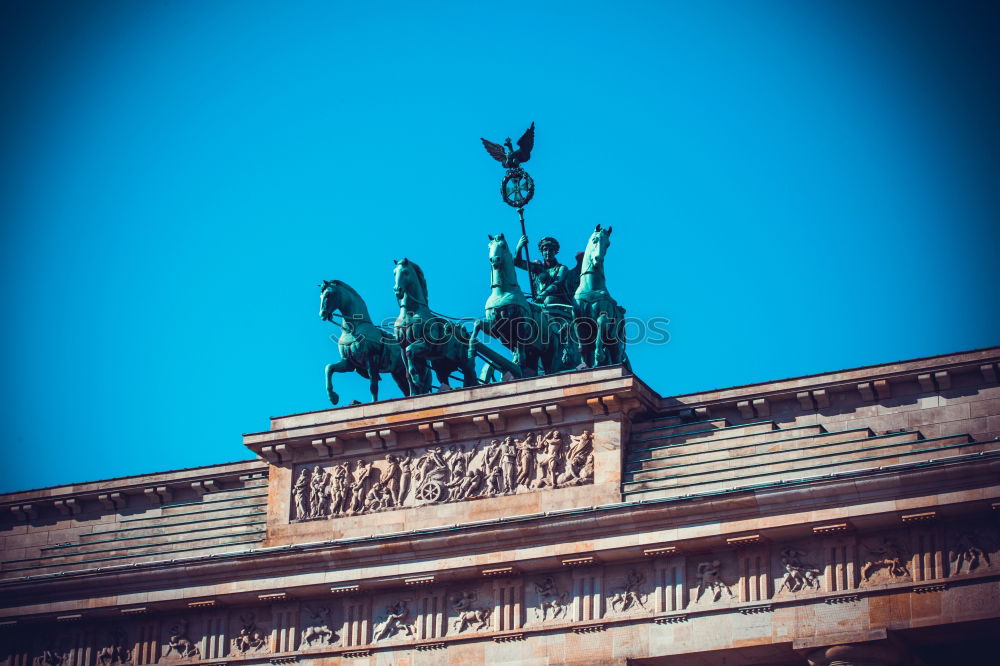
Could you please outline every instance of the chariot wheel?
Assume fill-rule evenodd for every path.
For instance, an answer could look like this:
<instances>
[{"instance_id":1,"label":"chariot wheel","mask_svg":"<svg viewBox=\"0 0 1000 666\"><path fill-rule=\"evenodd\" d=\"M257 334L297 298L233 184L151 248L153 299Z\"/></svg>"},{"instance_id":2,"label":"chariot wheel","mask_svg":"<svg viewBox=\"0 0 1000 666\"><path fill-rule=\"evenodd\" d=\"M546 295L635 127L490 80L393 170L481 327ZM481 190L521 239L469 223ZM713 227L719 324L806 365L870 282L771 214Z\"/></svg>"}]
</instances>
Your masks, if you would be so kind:
<instances>
[{"instance_id":1,"label":"chariot wheel","mask_svg":"<svg viewBox=\"0 0 1000 666\"><path fill-rule=\"evenodd\" d=\"M440 481L432 480L424 484L417 490L416 499L420 501L431 503L442 501L445 497L447 492L445 487Z\"/></svg>"},{"instance_id":2,"label":"chariot wheel","mask_svg":"<svg viewBox=\"0 0 1000 666\"><path fill-rule=\"evenodd\" d=\"M504 178L501 185L501 194L505 203L515 208L522 208L531 200L534 194L534 184L532 179L529 174L521 169L511 169Z\"/></svg>"}]
</instances>

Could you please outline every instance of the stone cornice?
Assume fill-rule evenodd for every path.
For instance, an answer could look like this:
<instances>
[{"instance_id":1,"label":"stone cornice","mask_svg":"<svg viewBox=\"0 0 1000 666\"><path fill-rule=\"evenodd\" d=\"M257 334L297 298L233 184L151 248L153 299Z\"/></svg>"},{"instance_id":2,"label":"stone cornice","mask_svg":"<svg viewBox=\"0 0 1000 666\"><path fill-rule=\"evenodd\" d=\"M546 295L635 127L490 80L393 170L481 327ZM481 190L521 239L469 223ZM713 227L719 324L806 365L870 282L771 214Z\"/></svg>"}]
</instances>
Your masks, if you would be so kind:
<instances>
[{"instance_id":1,"label":"stone cornice","mask_svg":"<svg viewBox=\"0 0 1000 666\"><path fill-rule=\"evenodd\" d=\"M0 512L8 512L10 507L30 503L38 508L71 499L82 500L95 500L104 495L120 494L128 496L147 496L146 489L169 488L191 488L192 484L231 481L236 481L251 475L267 476L268 464L261 460L251 460L127 477L2 494L0 494Z\"/></svg>"},{"instance_id":2,"label":"stone cornice","mask_svg":"<svg viewBox=\"0 0 1000 666\"><path fill-rule=\"evenodd\" d=\"M917 381L926 392L943 392L951 389L951 380L958 374L972 374L978 384L995 384L1000 373L1000 346L985 349L857 368L793 378L665 397L660 400L659 409L663 411L703 410L703 415L725 407L740 411L746 418L767 416L768 404L781 400L796 400L806 409L822 409L829 405L830 394L849 391L857 394L864 401L884 400L892 396L892 385L905 381Z\"/></svg>"},{"instance_id":3,"label":"stone cornice","mask_svg":"<svg viewBox=\"0 0 1000 666\"><path fill-rule=\"evenodd\" d=\"M475 426L476 431L484 434L501 428L506 415L529 415L538 424L543 416L547 422L561 419L562 412L570 408L587 406L595 416L654 409L660 399L646 384L620 366L615 366L462 389L410 398L391 400L365 405L273 418L271 430L244 435L244 445L277 463L283 452L293 449L330 449L329 455L336 455L346 441L367 443L370 448L396 448L403 433L410 439L408 445L448 440L455 425ZM334 442L326 442L327 437L337 437Z\"/></svg>"}]
</instances>

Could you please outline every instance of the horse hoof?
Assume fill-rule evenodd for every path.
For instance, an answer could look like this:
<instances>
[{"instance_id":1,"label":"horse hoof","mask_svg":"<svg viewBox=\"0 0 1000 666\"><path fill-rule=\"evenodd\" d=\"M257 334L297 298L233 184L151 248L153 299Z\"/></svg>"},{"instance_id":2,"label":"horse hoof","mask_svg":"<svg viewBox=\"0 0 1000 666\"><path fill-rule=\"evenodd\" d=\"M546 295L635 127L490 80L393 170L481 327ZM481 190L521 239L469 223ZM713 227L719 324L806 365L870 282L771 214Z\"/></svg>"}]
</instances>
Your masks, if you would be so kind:
<instances>
[{"instance_id":1,"label":"horse hoof","mask_svg":"<svg viewBox=\"0 0 1000 666\"><path fill-rule=\"evenodd\" d=\"M338 394L334 392L335 393L330 393L328 396L331 403L331 404L336 405L339 403L339 396Z\"/></svg>"}]
</instances>

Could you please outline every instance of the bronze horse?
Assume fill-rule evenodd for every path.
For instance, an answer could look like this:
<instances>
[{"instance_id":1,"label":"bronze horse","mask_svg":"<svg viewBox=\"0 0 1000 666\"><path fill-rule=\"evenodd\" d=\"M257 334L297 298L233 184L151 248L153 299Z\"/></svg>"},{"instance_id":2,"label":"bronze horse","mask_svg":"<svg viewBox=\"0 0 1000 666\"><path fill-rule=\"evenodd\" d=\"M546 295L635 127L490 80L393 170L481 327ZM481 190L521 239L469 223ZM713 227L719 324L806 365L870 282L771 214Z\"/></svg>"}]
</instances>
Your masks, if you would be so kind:
<instances>
[{"instance_id":1,"label":"bronze horse","mask_svg":"<svg viewBox=\"0 0 1000 666\"><path fill-rule=\"evenodd\" d=\"M322 320L334 322L333 313L339 310L343 317L340 336L337 343L342 358L340 362L327 365L325 369L327 393L331 403L335 405L339 402L339 395L333 390L332 381L333 374L353 371L370 380L370 389L373 401L378 401L380 373L389 373L405 396L410 395L410 388L400 348L394 339L374 325L364 300L352 287L339 280L325 280L321 286L321 306L319 315Z\"/></svg>"}]
</instances>

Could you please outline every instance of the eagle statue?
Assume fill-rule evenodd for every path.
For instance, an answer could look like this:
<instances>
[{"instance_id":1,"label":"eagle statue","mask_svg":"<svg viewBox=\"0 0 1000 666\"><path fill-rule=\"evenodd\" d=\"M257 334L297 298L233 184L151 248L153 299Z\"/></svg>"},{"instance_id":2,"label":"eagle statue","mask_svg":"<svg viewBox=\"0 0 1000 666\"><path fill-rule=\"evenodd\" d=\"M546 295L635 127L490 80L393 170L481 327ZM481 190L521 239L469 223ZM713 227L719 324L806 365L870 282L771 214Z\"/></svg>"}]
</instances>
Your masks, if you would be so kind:
<instances>
[{"instance_id":1,"label":"eagle statue","mask_svg":"<svg viewBox=\"0 0 1000 666\"><path fill-rule=\"evenodd\" d=\"M502 145L481 138L487 152L507 169L518 169L519 165L529 160L534 140L534 122L517 141L518 147L515 151L509 136Z\"/></svg>"}]
</instances>

